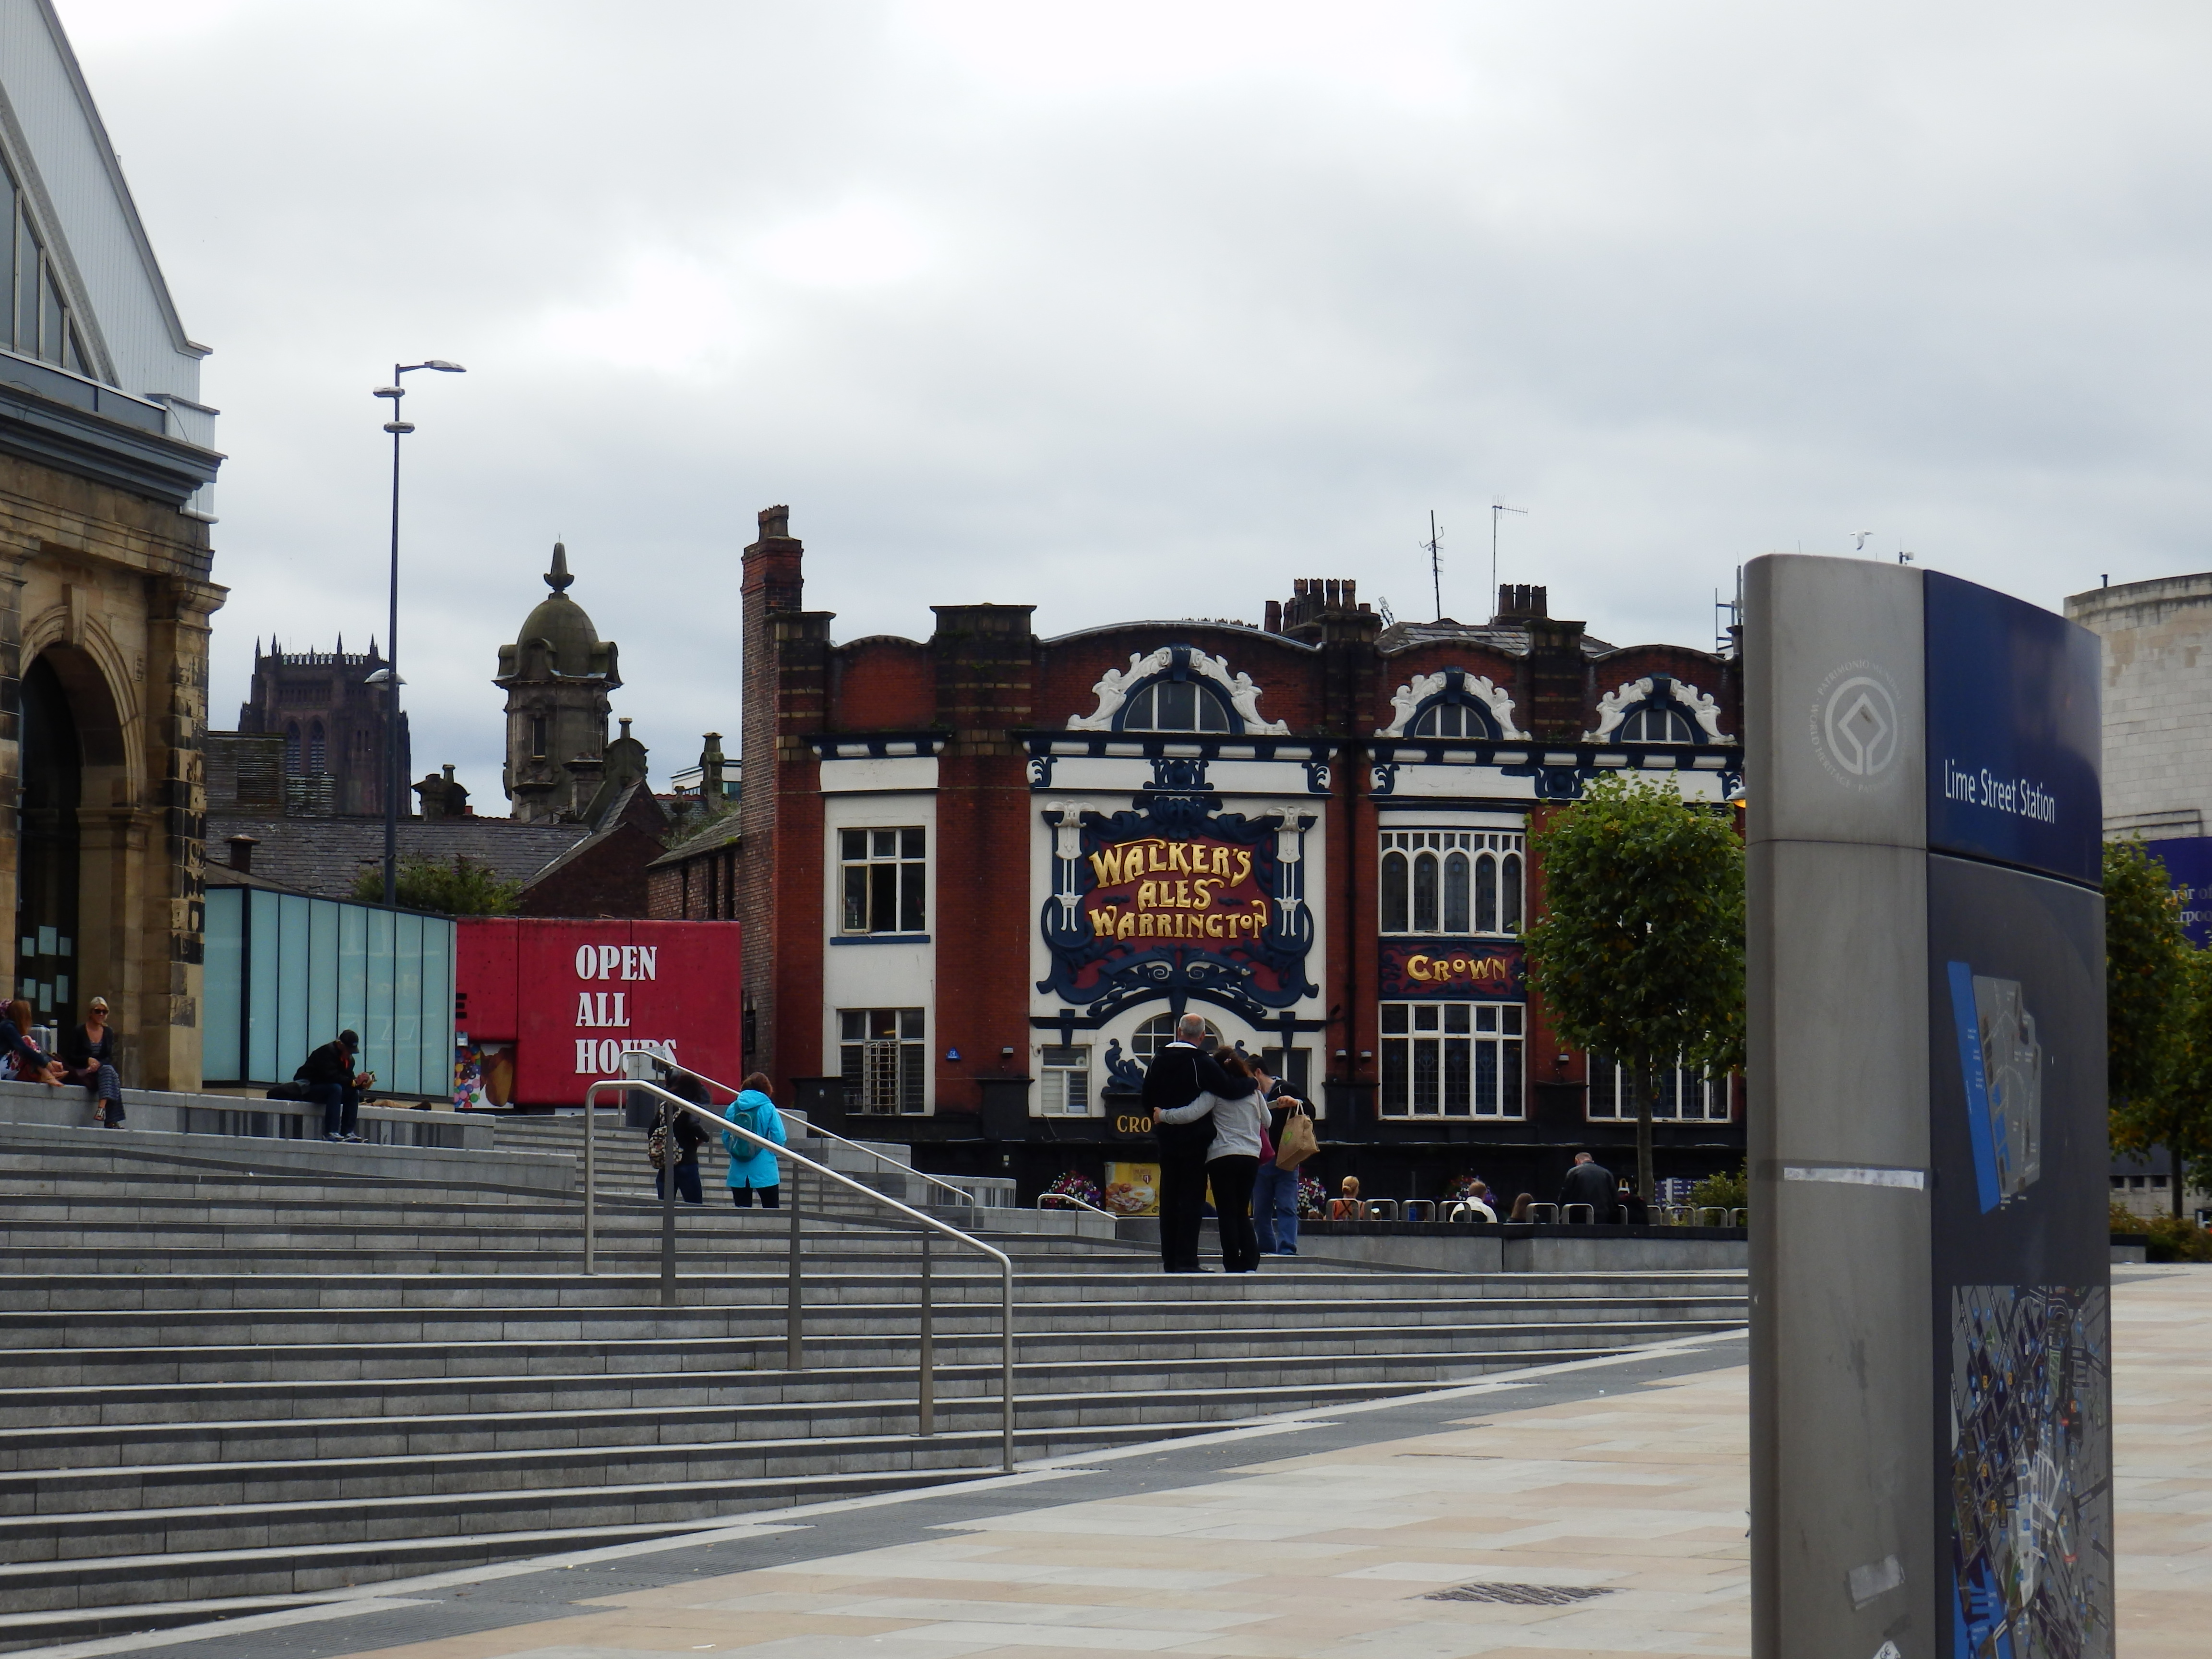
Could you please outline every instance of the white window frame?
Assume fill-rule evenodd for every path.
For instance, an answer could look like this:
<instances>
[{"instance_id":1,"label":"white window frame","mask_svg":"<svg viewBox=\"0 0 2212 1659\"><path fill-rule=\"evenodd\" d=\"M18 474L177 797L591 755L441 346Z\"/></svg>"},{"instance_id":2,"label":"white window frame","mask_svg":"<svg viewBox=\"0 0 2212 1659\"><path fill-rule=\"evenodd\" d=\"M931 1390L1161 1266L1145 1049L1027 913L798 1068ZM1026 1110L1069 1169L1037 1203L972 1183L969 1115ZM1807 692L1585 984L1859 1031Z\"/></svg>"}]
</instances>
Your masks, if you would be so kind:
<instances>
[{"instance_id":1,"label":"white window frame","mask_svg":"<svg viewBox=\"0 0 2212 1659\"><path fill-rule=\"evenodd\" d=\"M1094 1056L1091 1043L1067 1045L1043 1044L1039 1050L1036 1115L1057 1117L1093 1117L1099 1115L1098 1095L1093 1082Z\"/></svg>"},{"instance_id":2,"label":"white window frame","mask_svg":"<svg viewBox=\"0 0 2212 1659\"><path fill-rule=\"evenodd\" d=\"M1411 829L1379 831L1376 896L1378 931L1385 937L1459 937L1518 938L1526 924L1528 885L1526 836L1523 832L1483 830ZM1453 918L1448 877L1450 859L1455 853L1467 860L1466 928L1447 926ZM1392 857L1404 860L1405 913L1395 915L1389 881ZM1434 871L1431 907L1425 913L1419 901L1420 872L1425 864ZM1492 926L1480 927L1485 888L1483 860L1488 859Z\"/></svg>"},{"instance_id":3,"label":"white window frame","mask_svg":"<svg viewBox=\"0 0 2212 1659\"><path fill-rule=\"evenodd\" d=\"M1682 1067L1659 1067L1656 1073L1661 1098L1654 1102L1654 1123L1726 1123L1733 1121L1730 1075L1698 1077ZM1589 1079L1586 1103L1586 1121L1608 1122L1635 1122L1635 1112L1626 1101L1626 1067L1595 1054L1589 1058ZM1703 1105L1700 1115L1663 1114L1658 1109L1671 1090L1679 1102L1685 1085L1693 1085Z\"/></svg>"},{"instance_id":4,"label":"white window frame","mask_svg":"<svg viewBox=\"0 0 2212 1659\"><path fill-rule=\"evenodd\" d=\"M838 934L845 936L916 936L927 933L931 903L928 848L933 836L927 826L908 823L896 825L842 825L832 830L832 855L836 872L833 898ZM886 867L895 871L894 925L887 927L866 925L872 916L875 870ZM868 900L861 927L851 927L848 907L850 871L867 870L866 880ZM918 888L920 915L915 926L906 923L908 883ZM860 836L866 853L858 860L847 855L846 837ZM908 836L921 837L919 856L908 852ZM877 837L892 836L891 851L878 852Z\"/></svg>"},{"instance_id":5,"label":"white window frame","mask_svg":"<svg viewBox=\"0 0 2212 1659\"><path fill-rule=\"evenodd\" d=\"M1438 1000L1382 1002L1378 1006L1378 1115L1390 1121L1516 1121L1527 1119L1528 1108L1527 1009L1525 1003ZM1425 1060L1436 1081L1432 1108L1423 1109L1421 1081ZM1464 1066L1467 1110L1449 1109L1460 1067ZM1484 1054L1488 1054L1492 1086L1486 1102ZM1395 1030L1397 1010L1403 1012L1403 1030Z\"/></svg>"},{"instance_id":6,"label":"white window frame","mask_svg":"<svg viewBox=\"0 0 2212 1659\"><path fill-rule=\"evenodd\" d=\"M862 1116L924 1115L928 1109L930 1077L927 1008L904 1007L840 1008L836 1012L839 1074L846 1086L848 1114ZM896 1098L889 1107L868 1103L872 1078L887 1061L893 1069L891 1085ZM896 1036L877 1036L869 1030L877 1014L896 1014L900 1029ZM859 1038L848 1035L855 1018L863 1023ZM858 1086L848 1068L858 1058Z\"/></svg>"}]
</instances>

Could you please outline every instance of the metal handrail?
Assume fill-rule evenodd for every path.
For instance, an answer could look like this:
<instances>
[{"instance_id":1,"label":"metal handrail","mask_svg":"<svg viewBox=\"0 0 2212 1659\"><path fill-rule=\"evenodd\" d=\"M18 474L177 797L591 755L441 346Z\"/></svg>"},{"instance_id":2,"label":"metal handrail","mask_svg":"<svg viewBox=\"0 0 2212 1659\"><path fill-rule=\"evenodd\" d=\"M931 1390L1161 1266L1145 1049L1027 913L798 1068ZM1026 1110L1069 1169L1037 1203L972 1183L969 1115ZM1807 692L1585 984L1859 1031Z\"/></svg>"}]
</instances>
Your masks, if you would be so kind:
<instances>
[{"instance_id":1,"label":"metal handrail","mask_svg":"<svg viewBox=\"0 0 2212 1659\"><path fill-rule=\"evenodd\" d=\"M1049 1201L1072 1205L1080 1209L1119 1221L1115 1212L1091 1204L1073 1194L1049 1191L1040 1194L1037 1201L1037 1208L1043 1209Z\"/></svg>"},{"instance_id":2,"label":"metal handrail","mask_svg":"<svg viewBox=\"0 0 2212 1659\"><path fill-rule=\"evenodd\" d=\"M715 1127L839 1184L929 1229L996 1260L1001 1271L1001 1447L1003 1471L1013 1473L1014 1278L1011 1257L984 1242L738 1125L657 1085L635 1079L617 1079L599 1080L588 1086L584 1102L586 1125L586 1273L594 1274L595 1197L589 1177L592 1140L588 1127L594 1097L605 1089L634 1090L649 1093L696 1115ZM799 1215L795 1182L791 1194L787 1368L801 1369L803 1334ZM922 1431L929 1433L933 1405L933 1316L926 1273L921 1309L920 1395Z\"/></svg>"},{"instance_id":3,"label":"metal handrail","mask_svg":"<svg viewBox=\"0 0 2212 1659\"><path fill-rule=\"evenodd\" d=\"M976 1194L951 1182L919 1170L874 1148L829 1130L808 1119L805 1125L810 1136L818 1136L839 1142L902 1173L957 1194L973 1210L982 1206ZM743 1091L671 1060L662 1062L712 1087L736 1095ZM975 1221L971 1212L971 1224Z\"/></svg>"}]
</instances>

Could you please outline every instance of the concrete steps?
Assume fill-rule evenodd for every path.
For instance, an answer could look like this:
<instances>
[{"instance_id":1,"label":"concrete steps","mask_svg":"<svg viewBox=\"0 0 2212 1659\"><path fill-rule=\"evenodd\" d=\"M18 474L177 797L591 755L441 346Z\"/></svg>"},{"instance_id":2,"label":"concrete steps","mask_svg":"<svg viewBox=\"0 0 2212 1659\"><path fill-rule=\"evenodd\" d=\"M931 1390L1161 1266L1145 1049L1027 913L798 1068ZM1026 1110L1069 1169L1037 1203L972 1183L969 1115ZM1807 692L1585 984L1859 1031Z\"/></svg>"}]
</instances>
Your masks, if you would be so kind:
<instances>
[{"instance_id":1,"label":"concrete steps","mask_svg":"<svg viewBox=\"0 0 2212 1659\"><path fill-rule=\"evenodd\" d=\"M932 1250L937 1431L918 1433L919 1243L858 1200L825 1209L801 1182L805 1366L785 1370L787 1215L690 1206L679 1211L678 1306L659 1306L659 1207L643 1194L638 1132L607 1139L639 1170L602 1173L598 1274L581 1273L580 1199L556 1178L575 1118L550 1121L531 1150L414 1152L289 1142L282 1168L264 1168L269 1143L179 1134L188 1146L120 1146L124 1134L0 1132L0 1649L276 1605L396 1577L665 1534L830 1497L892 1491L997 1468L1000 1275L946 1240ZM1016 1260L1018 1445L1021 1456L1058 1455L1191 1432L1272 1412L1330 1406L1732 1328L1745 1318L1743 1275L1730 1272L1450 1274L1271 1258L1256 1275L1161 1275L1149 1251L1096 1236L1006 1228L992 1236Z\"/></svg>"}]
</instances>

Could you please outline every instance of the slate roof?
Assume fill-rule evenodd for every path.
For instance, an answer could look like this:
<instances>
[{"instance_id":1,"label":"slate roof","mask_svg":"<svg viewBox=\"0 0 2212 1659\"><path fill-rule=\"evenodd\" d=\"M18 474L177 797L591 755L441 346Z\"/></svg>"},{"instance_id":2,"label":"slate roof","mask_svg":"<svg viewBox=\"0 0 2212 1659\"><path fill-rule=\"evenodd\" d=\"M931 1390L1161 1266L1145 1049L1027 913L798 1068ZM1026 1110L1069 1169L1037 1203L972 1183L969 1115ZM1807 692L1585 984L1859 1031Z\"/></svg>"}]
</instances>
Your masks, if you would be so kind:
<instances>
[{"instance_id":1,"label":"slate roof","mask_svg":"<svg viewBox=\"0 0 2212 1659\"><path fill-rule=\"evenodd\" d=\"M678 866L690 859L738 842L742 840L739 812L732 811L718 816L689 836L675 843L665 854L653 861L653 867Z\"/></svg>"},{"instance_id":2,"label":"slate roof","mask_svg":"<svg viewBox=\"0 0 2212 1659\"><path fill-rule=\"evenodd\" d=\"M228 864L229 836L246 833L259 839L252 854L253 874L284 886L325 897L348 898L362 866L381 864L384 823L380 817L251 817L225 814L207 818L207 848L210 865ZM591 833L589 825L569 823L523 823L495 817L463 817L455 819L403 821L396 827L398 855L446 861L464 855L506 879L528 881Z\"/></svg>"},{"instance_id":3,"label":"slate roof","mask_svg":"<svg viewBox=\"0 0 2212 1659\"><path fill-rule=\"evenodd\" d=\"M1437 622L1400 622L1383 630L1378 639L1378 648L1388 656L1425 643L1463 641L1487 646L1512 656L1528 656L1533 646L1528 627L1511 622L1464 625L1447 617ZM1611 653L1617 647L1586 634L1580 638L1580 649L1586 658L1597 658Z\"/></svg>"}]
</instances>

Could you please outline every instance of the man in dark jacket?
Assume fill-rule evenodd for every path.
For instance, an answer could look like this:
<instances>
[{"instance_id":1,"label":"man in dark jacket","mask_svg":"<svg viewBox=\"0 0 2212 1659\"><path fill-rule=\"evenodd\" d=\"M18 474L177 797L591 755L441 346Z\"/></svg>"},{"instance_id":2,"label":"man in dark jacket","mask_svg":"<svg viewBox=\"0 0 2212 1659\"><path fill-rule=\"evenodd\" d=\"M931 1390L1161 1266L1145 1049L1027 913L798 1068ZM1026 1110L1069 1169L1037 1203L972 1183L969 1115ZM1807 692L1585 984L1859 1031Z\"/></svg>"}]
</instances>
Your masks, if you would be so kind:
<instances>
[{"instance_id":1,"label":"man in dark jacket","mask_svg":"<svg viewBox=\"0 0 2212 1659\"><path fill-rule=\"evenodd\" d=\"M300 1072L308 1101L324 1106L325 1140L358 1142L362 1139L356 1132L357 1116L362 1091L375 1081L374 1073L356 1076L354 1066L360 1040L355 1030L348 1030L310 1054Z\"/></svg>"},{"instance_id":2,"label":"man in dark jacket","mask_svg":"<svg viewBox=\"0 0 2212 1659\"><path fill-rule=\"evenodd\" d=\"M1214 1135L1210 1116L1186 1125L1159 1124L1155 1117L1152 1132L1160 1149L1161 1173L1158 1193L1163 1268L1169 1273L1200 1273L1199 1248L1206 1184L1206 1155ZM1201 1048L1206 1031L1203 1017L1188 1013L1178 1019L1175 1039L1159 1051L1146 1071L1142 1102L1148 1115L1188 1105L1204 1092L1235 1099L1250 1092L1255 1085L1249 1079L1233 1079Z\"/></svg>"},{"instance_id":3,"label":"man in dark jacket","mask_svg":"<svg viewBox=\"0 0 2212 1659\"><path fill-rule=\"evenodd\" d=\"M1595 1221L1604 1224L1617 1221L1615 1177L1587 1152L1577 1152L1560 1191L1559 1201L1564 1221L1565 1207L1572 1203L1591 1205Z\"/></svg>"}]
</instances>

